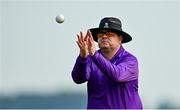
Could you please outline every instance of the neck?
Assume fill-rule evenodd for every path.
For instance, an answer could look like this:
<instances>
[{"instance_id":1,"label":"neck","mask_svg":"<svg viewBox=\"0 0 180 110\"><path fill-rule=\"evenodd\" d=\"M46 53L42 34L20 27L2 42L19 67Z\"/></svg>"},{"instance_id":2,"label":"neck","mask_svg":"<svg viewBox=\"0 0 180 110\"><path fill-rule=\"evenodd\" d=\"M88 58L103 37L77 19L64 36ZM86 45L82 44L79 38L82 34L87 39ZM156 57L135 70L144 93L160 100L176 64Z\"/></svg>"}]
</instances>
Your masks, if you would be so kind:
<instances>
[{"instance_id":1,"label":"neck","mask_svg":"<svg viewBox=\"0 0 180 110\"><path fill-rule=\"evenodd\" d=\"M109 59L108 60L112 59L113 55L114 56L121 46L120 44L117 48L113 48L109 49L105 48L107 49L101 49L102 52L105 58Z\"/></svg>"}]
</instances>

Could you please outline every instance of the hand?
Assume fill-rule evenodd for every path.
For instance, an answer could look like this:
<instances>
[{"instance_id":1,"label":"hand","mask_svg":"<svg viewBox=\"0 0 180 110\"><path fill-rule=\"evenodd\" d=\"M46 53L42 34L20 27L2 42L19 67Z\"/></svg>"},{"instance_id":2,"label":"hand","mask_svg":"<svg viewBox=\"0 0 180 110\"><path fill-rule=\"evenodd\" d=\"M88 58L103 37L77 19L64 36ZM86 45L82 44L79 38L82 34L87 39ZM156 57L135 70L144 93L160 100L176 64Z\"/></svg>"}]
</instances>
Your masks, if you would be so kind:
<instances>
[{"instance_id":1,"label":"hand","mask_svg":"<svg viewBox=\"0 0 180 110\"><path fill-rule=\"evenodd\" d=\"M88 49L88 37L87 33L84 39L82 32L80 32L80 35L77 35L78 41L76 41L80 49L80 56L84 58L86 58L88 55L89 54Z\"/></svg>"},{"instance_id":2,"label":"hand","mask_svg":"<svg viewBox=\"0 0 180 110\"><path fill-rule=\"evenodd\" d=\"M88 30L87 34L88 38L88 51L91 56L93 56L94 55L96 51L95 44L94 40L90 31Z\"/></svg>"}]
</instances>

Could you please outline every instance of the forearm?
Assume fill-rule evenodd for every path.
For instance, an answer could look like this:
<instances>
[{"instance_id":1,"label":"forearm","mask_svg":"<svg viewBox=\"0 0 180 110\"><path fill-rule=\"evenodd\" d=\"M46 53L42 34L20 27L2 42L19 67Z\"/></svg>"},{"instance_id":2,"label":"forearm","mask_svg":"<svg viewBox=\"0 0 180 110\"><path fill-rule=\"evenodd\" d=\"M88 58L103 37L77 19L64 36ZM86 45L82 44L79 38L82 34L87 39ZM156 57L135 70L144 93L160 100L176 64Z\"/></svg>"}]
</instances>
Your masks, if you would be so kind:
<instances>
[{"instance_id":1,"label":"forearm","mask_svg":"<svg viewBox=\"0 0 180 110\"><path fill-rule=\"evenodd\" d=\"M78 84L83 83L88 80L89 74L90 74L90 70L88 62L88 58L83 58L80 56L78 56L78 57L75 64L73 69L72 72L72 77L74 81L74 82Z\"/></svg>"},{"instance_id":2,"label":"forearm","mask_svg":"<svg viewBox=\"0 0 180 110\"><path fill-rule=\"evenodd\" d=\"M95 61L95 63L102 72L113 80L117 82L123 82L133 80L137 78L138 72L138 68L136 67L137 65L136 66L136 61L133 61L129 63L124 63L116 65L112 63L103 57L100 53L96 52L92 57L94 63Z\"/></svg>"}]
</instances>

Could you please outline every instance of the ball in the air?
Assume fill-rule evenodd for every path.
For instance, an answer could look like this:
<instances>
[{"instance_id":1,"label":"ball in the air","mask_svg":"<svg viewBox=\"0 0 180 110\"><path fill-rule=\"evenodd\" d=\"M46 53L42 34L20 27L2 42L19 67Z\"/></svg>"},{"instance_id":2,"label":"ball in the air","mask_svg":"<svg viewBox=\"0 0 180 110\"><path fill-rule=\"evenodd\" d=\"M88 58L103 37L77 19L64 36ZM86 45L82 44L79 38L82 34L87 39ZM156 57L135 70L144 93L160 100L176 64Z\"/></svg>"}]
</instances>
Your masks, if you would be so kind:
<instances>
[{"instance_id":1,"label":"ball in the air","mask_svg":"<svg viewBox=\"0 0 180 110\"><path fill-rule=\"evenodd\" d=\"M60 14L62 15L57 15L56 18L56 22L59 23L63 23L64 21L64 15Z\"/></svg>"}]
</instances>

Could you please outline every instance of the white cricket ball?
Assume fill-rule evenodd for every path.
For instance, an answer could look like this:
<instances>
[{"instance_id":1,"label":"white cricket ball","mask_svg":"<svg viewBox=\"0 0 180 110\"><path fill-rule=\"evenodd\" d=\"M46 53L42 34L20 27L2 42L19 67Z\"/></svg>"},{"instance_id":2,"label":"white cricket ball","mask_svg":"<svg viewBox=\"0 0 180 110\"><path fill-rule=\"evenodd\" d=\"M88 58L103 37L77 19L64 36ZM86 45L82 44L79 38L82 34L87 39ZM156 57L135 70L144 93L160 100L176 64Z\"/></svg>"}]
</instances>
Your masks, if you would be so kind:
<instances>
[{"instance_id":1,"label":"white cricket ball","mask_svg":"<svg viewBox=\"0 0 180 110\"><path fill-rule=\"evenodd\" d=\"M62 15L57 15L56 18L56 22L59 23L63 23L64 21L64 15L60 14Z\"/></svg>"}]
</instances>

